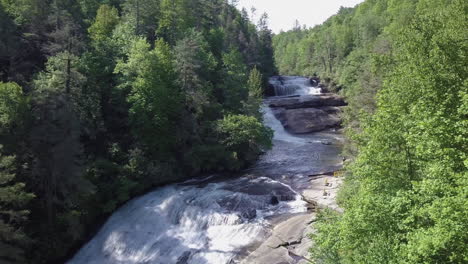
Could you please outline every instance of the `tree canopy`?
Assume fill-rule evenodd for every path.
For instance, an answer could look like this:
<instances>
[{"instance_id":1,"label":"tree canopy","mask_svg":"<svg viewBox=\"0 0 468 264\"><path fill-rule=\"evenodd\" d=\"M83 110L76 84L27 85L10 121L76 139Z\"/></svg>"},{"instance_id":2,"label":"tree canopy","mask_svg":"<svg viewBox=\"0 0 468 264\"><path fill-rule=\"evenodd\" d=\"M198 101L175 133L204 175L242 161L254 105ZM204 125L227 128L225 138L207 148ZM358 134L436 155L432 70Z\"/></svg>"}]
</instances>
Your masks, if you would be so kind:
<instances>
[{"instance_id":1,"label":"tree canopy","mask_svg":"<svg viewBox=\"0 0 468 264\"><path fill-rule=\"evenodd\" d=\"M346 154L351 160L346 167L346 180L337 199L344 212L322 211L316 225L318 232L314 235L315 245L311 250L317 263L465 263L468 259L466 246L468 222L467 189L468 184L467 155L467 48L467 2L459 0L436 1L430 0L408 1L395 0L391 1L368 0L354 8L343 8L322 25L306 30L299 29L277 35L274 39L275 55L280 72L292 74L319 75L331 90L339 91L350 102L345 112L345 122L348 139Z\"/></svg>"},{"instance_id":2,"label":"tree canopy","mask_svg":"<svg viewBox=\"0 0 468 264\"><path fill-rule=\"evenodd\" d=\"M0 0L0 147L0 263L61 263L79 247L107 216L128 200L157 186L203 173L241 169L253 162L262 151L270 146L271 134L262 124L258 101L267 79L276 70L271 55L272 33L268 30L266 16L257 26L226 0L80 0L22 1ZM250 71L255 73L249 81Z\"/></svg>"}]
</instances>

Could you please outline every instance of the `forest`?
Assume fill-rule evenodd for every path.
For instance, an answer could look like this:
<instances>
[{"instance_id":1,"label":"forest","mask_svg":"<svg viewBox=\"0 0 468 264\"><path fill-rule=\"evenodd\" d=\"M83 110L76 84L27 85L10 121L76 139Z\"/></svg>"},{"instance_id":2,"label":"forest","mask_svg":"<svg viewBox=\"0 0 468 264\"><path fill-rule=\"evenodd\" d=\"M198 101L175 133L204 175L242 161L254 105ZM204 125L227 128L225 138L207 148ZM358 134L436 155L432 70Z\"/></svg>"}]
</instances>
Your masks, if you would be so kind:
<instances>
[{"instance_id":1,"label":"forest","mask_svg":"<svg viewBox=\"0 0 468 264\"><path fill-rule=\"evenodd\" d=\"M64 263L92 238L111 214L128 201L160 186L197 176L220 172L232 177L253 163L272 146L273 131L264 125L261 108L269 77L280 74L320 78L323 91L342 95L348 103L343 113L345 177L337 198L341 210L321 209L314 224L313 246L310 250L311 258L320 264L383 263L468 263L468 257L468 60L468 2L464 0L367 0L353 8L343 8L322 24L310 28L297 26L291 30L274 35L268 27L268 14L262 14L257 22L245 9L239 11L236 0L0 0L0 263Z\"/></svg>"},{"instance_id":2,"label":"forest","mask_svg":"<svg viewBox=\"0 0 468 264\"><path fill-rule=\"evenodd\" d=\"M251 22L246 11L238 11L234 1L213 0L0 0L0 256L0 263L62 263L88 239L114 210L130 199L163 184L210 172L222 171L235 172L247 166L271 145L272 131L263 126L259 109L266 79L277 71L273 62L272 34L267 25L268 16L263 15L257 23Z\"/></svg>"},{"instance_id":3,"label":"forest","mask_svg":"<svg viewBox=\"0 0 468 264\"><path fill-rule=\"evenodd\" d=\"M309 29L298 27L274 36L273 42L276 64L281 74L312 76L319 75L329 91L338 92L346 98L348 105L344 113L346 137L345 153L347 158L345 183L337 198L343 213L327 210L322 211L317 226L318 232L312 236L316 245L311 249L312 257L320 263L466 263L468 259L468 196L468 57L468 2L460 0L368 0L353 8L343 8L321 25Z\"/></svg>"}]
</instances>

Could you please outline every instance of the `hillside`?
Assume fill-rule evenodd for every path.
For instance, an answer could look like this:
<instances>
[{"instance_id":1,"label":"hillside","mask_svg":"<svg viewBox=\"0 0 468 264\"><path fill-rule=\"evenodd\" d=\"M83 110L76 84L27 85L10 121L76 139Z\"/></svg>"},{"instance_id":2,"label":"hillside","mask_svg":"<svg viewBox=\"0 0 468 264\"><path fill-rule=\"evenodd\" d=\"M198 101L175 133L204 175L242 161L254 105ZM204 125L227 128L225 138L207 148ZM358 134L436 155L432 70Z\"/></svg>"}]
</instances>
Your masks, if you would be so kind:
<instances>
[{"instance_id":1,"label":"hillside","mask_svg":"<svg viewBox=\"0 0 468 264\"><path fill-rule=\"evenodd\" d=\"M344 210L343 214L330 211L323 212L317 225L318 233L314 237L316 245L312 250L314 257L322 263L465 263L468 259L467 242L468 214L467 200L468 172L467 168L468 140L467 24L468 5L466 1L453 0L447 1L422 0L416 1L392 1L368 0L354 8L343 8L322 25L309 29L296 29L276 35L273 40L275 59L280 73L310 76L318 75L330 90L343 94L349 104L344 113L347 141L345 153L349 161L346 167L346 180L338 198L339 204Z\"/></svg>"}]
</instances>

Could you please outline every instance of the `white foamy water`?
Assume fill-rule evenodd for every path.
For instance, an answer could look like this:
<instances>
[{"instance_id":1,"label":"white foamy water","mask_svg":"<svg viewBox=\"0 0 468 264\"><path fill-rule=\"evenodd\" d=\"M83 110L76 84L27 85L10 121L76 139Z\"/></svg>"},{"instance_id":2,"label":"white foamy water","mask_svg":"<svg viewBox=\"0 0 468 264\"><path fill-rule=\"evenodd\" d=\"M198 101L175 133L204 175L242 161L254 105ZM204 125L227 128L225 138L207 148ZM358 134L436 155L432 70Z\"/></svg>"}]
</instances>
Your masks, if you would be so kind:
<instances>
[{"instance_id":1,"label":"white foamy water","mask_svg":"<svg viewBox=\"0 0 468 264\"><path fill-rule=\"evenodd\" d=\"M277 96L296 95L308 95L319 94L321 93L321 89L317 87L312 87L311 83L309 78L297 76L277 76L270 78L269 82L275 89L275 93Z\"/></svg>"},{"instance_id":2,"label":"white foamy water","mask_svg":"<svg viewBox=\"0 0 468 264\"><path fill-rule=\"evenodd\" d=\"M249 180L244 178L235 179L220 183L211 183L202 187L194 185L173 185L161 188L142 197L133 200L114 213L95 237L76 254L69 264L117 264L156 263L167 264L171 263L212 264L228 263L237 255L241 249L265 238L269 231L269 224L265 217L287 213L305 212L305 204L298 195L288 186L270 179L264 177Z\"/></svg>"},{"instance_id":3,"label":"white foamy water","mask_svg":"<svg viewBox=\"0 0 468 264\"><path fill-rule=\"evenodd\" d=\"M307 141L303 139L293 135L286 131L280 121L275 117L273 112L271 108L265 105L262 105L262 109L264 121L264 124L269 127L274 131L274 140L279 140L292 143L301 144L305 144L306 142Z\"/></svg>"}]
</instances>

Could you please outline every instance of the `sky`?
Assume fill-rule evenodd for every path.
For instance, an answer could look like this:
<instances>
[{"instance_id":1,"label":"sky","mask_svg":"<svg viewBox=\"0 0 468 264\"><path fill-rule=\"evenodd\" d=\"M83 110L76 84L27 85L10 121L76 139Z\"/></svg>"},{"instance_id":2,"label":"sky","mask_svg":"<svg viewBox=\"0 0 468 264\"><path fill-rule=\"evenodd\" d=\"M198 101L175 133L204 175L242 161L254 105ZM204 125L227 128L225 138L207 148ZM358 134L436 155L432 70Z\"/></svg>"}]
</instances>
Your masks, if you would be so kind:
<instances>
[{"instance_id":1,"label":"sky","mask_svg":"<svg viewBox=\"0 0 468 264\"><path fill-rule=\"evenodd\" d=\"M359 3L363 2L365 0L240 0L238 6L240 8L245 7L250 12L252 5L256 8L257 19L262 13L267 12L269 16L269 26L275 33L279 33L281 29L285 31L292 29L296 20L297 19L301 25L306 24L309 28L322 23L328 18L338 12L340 6L348 7L352 7Z\"/></svg>"}]
</instances>

